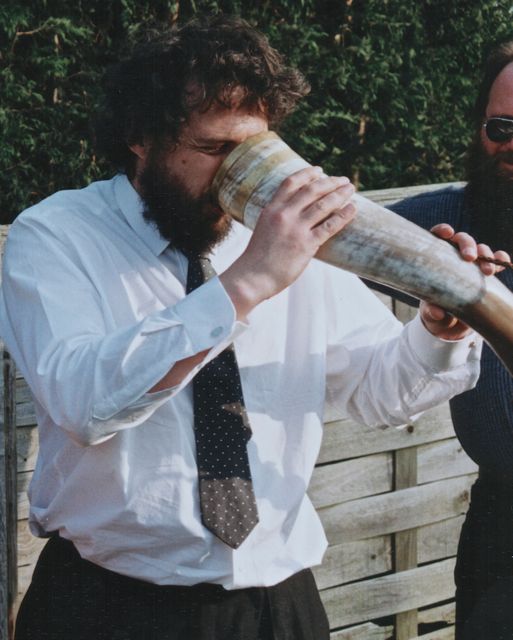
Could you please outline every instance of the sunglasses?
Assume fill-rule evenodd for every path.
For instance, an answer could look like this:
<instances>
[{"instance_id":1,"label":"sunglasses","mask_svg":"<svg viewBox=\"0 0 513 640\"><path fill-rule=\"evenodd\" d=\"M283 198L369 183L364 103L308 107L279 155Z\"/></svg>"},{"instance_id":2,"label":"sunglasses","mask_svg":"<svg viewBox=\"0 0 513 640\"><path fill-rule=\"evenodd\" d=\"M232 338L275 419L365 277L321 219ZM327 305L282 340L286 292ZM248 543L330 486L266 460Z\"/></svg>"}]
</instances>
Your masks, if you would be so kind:
<instances>
[{"instance_id":1,"label":"sunglasses","mask_svg":"<svg viewBox=\"0 0 513 640\"><path fill-rule=\"evenodd\" d=\"M511 141L513 138L513 117L492 117L487 119L483 126L486 135L489 140L495 143L503 143Z\"/></svg>"}]
</instances>

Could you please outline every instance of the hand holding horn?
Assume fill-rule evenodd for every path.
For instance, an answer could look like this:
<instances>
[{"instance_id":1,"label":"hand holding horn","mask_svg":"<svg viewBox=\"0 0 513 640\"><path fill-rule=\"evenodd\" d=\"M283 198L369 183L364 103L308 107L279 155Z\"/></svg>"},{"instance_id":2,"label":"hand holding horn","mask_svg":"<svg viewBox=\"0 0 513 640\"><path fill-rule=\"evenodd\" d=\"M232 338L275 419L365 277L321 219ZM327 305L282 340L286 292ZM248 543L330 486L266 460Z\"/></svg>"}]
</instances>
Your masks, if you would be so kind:
<instances>
[{"instance_id":1,"label":"hand holding horn","mask_svg":"<svg viewBox=\"0 0 513 640\"><path fill-rule=\"evenodd\" d=\"M385 284L445 309L482 334L513 374L513 294L494 277L486 278L476 264L464 261L453 247L412 223L355 193L352 200L358 212L354 220L322 245L316 253L317 258L355 273L359 276ZM264 132L247 140L232 151L222 164L213 182L213 190L223 210L250 228L254 228L261 212L271 201L282 183L290 176L310 165L293 151L274 132Z\"/></svg>"}]
</instances>

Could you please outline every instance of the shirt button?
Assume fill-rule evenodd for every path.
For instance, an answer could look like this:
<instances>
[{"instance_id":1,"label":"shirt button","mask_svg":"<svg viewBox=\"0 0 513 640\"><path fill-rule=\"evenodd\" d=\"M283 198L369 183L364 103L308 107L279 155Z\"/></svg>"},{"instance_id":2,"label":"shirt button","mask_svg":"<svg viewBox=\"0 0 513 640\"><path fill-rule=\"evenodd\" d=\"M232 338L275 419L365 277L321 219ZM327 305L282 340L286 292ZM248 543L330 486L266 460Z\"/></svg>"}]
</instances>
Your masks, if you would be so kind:
<instances>
[{"instance_id":1,"label":"shirt button","mask_svg":"<svg viewBox=\"0 0 513 640\"><path fill-rule=\"evenodd\" d=\"M476 342L475 341L471 341L469 344L469 348L474 348L476 346Z\"/></svg>"},{"instance_id":2,"label":"shirt button","mask_svg":"<svg viewBox=\"0 0 513 640\"><path fill-rule=\"evenodd\" d=\"M223 328L220 326L218 327L217 327L211 331L211 336L213 337L217 337L223 332Z\"/></svg>"}]
</instances>

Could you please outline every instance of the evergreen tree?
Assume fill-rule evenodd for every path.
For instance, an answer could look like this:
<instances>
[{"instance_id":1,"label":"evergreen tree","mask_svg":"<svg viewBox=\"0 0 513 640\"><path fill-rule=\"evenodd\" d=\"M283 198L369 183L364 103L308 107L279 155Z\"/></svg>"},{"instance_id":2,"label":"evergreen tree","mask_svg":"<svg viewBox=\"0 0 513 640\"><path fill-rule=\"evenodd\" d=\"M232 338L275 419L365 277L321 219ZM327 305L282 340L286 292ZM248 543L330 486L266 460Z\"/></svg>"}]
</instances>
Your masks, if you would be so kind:
<instances>
[{"instance_id":1,"label":"evergreen tree","mask_svg":"<svg viewBox=\"0 0 513 640\"><path fill-rule=\"evenodd\" d=\"M306 74L312 85L312 93L280 131L292 147L313 163L322 164L329 173L350 175L363 188L377 188L463 179L463 156L471 134L469 117L484 56L494 44L513 37L512 4L503 0L452 1L430 0L269 0L253 3L236 0L26 0L22 3L8 0L0 5L0 129L3 135L0 150L0 223L10 222L19 211L56 190L83 186L92 180L111 175L112 170L96 157L91 142L90 125L105 66L125 53L143 30L151 26L158 28L184 21L197 14L214 13L238 14L269 35L272 43Z\"/></svg>"}]
</instances>

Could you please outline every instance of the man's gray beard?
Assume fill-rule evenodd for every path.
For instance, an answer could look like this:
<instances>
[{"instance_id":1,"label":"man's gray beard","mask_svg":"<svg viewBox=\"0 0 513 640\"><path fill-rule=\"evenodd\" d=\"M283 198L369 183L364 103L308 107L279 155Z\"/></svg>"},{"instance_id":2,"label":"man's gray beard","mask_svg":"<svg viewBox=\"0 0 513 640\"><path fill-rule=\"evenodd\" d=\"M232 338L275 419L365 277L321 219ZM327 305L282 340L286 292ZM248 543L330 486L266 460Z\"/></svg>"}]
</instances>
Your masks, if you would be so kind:
<instances>
[{"instance_id":1,"label":"man's gray beard","mask_svg":"<svg viewBox=\"0 0 513 640\"><path fill-rule=\"evenodd\" d=\"M503 156L513 161L513 154L505 154L490 156L484 150L480 139L476 138L470 147L467 160L467 177L468 183L465 191L466 201L471 212L472 220L471 232L477 241L488 244L494 251L502 249L513 255L513 175L504 174L499 168L499 161Z\"/></svg>"}]
</instances>

